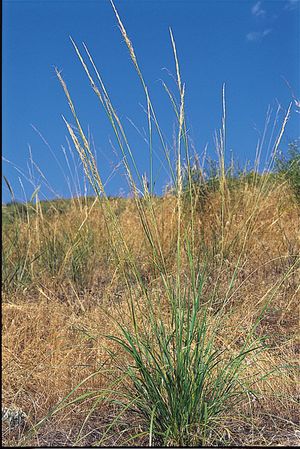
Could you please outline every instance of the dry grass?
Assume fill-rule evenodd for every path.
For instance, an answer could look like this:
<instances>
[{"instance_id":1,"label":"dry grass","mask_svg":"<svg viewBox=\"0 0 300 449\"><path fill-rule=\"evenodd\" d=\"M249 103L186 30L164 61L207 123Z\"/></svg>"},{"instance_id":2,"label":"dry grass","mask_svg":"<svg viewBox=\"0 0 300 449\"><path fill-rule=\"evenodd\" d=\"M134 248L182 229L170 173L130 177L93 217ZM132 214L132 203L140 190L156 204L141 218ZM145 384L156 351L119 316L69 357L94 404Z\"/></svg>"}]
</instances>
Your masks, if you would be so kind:
<instances>
[{"instance_id":1,"label":"dry grass","mask_svg":"<svg viewBox=\"0 0 300 449\"><path fill-rule=\"evenodd\" d=\"M25 244L30 229L30 260L39 249L35 233L37 229L54 229L57 240L61 232L74 235L83 221L94 233L92 252L88 255L89 263L85 265L88 287L78 286L67 273L67 263L63 258L59 271L51 277L48 269L32 269L33 276L27 284L4 292L3 311L3 402L4 407L18 407L28 415L26 427L21 431L4 427L4 444L9 445L18 444L31 426L40 420L77 385L101 366L102 370L76 392L98 391L111 385L112 374L103 371L115 365L105 349L117 350L113 343L106 340L105 335L120 333L113 320L131 323L124 283L118 271L107 257L109 244L105 239L104 225L99 207L95 207L86 215L72 208L60 216L30 218L30 223L23 222L19 229L19 240ZM249 397L251 414L245 403L240 406L238 422L236 416L226 417L231 430L229 444L297 444L298 406L299 399L299 379L296 371L299 355L298 327L299 323L299 272L295 272L278 286L268 310L257 330L258 334L267 335L268 348L253 366L249 363L245 376L257 375L257 367L261 366L261 373L274 371L256 386L260 394L258 399ZM245 247L235 286L228 297L228 319L219 337L219 345L233 349L257 315L262 298L277 284L299 253L299 211L288 195L276 190L265 199L263 208L257 215L254 227ZM91 401L87 400L71 406L46 421L40 429L26 441L26 445L71 445L75 442L82 423L91 410ZM158 294L163 292L160 281L146 256L148 244L140 238L142 234L136 211L131 200L122 200L122 207L116 201L123 230L132 251L141 263L141 270L150 289ZM156 212L163 243L163 248L170 272L174 269L174 238L173 197L168 195L161 199L157 199ZM210 294L217 275L223 288L216 293L215 308L224 299L239 252L233 248L226 256L221 270L216 272L220 255L216 253L210 260L209 282L203 296ZM77 443L85 446L99 441L103 435L103 429L119 411L106 403L99 405L89 416L82 434L87 436ZM205 249L199 245L199 254L214 253L211 233L219 216L220 198L214 193L207 209L196 214L199 233L204 230ZM230 243L238 233L246 216L243 203L252 192L242 192L234 199L230 198L232 213L225 242ZM108 433L106 443L112 445L122 443L140 427L129 413L117 425L120 431L118 441L113 437L115 430ZM140 314L146 313L147 306L141 297ZM119 363L126 363L126 356L119 353ZM148 444L140 437L139 443ZM4 235L4 247L7 242Z\"/></svg>"}]
</instances>

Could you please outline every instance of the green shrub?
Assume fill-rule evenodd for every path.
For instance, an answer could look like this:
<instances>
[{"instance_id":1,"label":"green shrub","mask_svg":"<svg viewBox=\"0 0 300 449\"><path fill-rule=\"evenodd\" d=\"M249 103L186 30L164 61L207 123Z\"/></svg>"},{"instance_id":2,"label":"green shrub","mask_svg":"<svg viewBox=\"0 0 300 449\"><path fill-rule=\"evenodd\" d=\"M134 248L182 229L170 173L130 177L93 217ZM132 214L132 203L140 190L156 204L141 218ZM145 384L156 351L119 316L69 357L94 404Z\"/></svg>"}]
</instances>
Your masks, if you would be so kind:
<instances>
[{"instance_id":1,"label":"green shrub","mask_svg":"<svg viewBox=\"0 0 300 449\"><path fill-rule=\"evenodd\" d=\"M198 210L204 210L209 203L212 194L220 191L222 179L218 162L208 158L207 166L202 169L197 160L188 168L187 166L183 173L183 189L184 199L187 205L190 200L190 191L195 202L194 203ZM226 189L231 192L240 190L247 185L258 185L260 180L262 182L262 175L255 170L240 169L237 163L235 167L232 162L229 166L225 167L225 181Z\"/></svg>"},{"instance_id":2,"label":"green shrub","mask_svg":"<svg viewBox=\"0 0 300 449\"><path fill-rule=\"evenodd\" d=\"M285 178L288 182L292 190L297 201L300 202L300 156L299 139L290 143L288 150L287 157L282 153L276 158L275 165L275 169L279 176Z\"/></svg>"}]
</instances>

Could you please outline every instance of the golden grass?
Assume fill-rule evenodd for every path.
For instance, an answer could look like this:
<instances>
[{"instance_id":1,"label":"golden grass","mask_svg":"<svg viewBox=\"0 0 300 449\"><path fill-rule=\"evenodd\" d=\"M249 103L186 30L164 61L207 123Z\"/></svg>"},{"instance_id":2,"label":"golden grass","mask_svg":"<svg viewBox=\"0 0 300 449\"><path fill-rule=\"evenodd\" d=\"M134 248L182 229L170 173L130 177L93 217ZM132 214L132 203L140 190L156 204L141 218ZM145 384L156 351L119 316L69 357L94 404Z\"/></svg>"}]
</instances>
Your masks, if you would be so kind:
<instances>
[{"instance_id":1,"label":"golden grass","mask_svg":"<svg viewBox=\"0 0 300 449\"><path fill-rule=\"evenodd\" d=\"M28 416L26 431L41 419L78 384L102 366L102 371L81 387L77 393L108 388L113 376L103 370L114 366L106 350L119 351L116 346L104 337L108 334L118 335L119 331L114 320L126 322L130 326L130 315L123 278L109 256L109 248L101 209L97 207L87 211L72 207L65 214L30 218L30 223L23 222L19 228L19 240L30 249L29 260L46 244L37 237L48 238L52 231L56 241L65 239L66 250L58 271L51 275L47 267L41 267L41 259L37 259L31 267L32 280L21 288L4 290L3 313L3 406L21 408ZM212 194L207 208L196 213L195 226L198 231L200 260L210 250L209 282L204 290L204 298L210 294L216 277L222 281L214 303L217 311L227 297L224 313L230 312L218 339L221 346L233 350L256 317L264 296L277 285L270 305L257 330L258 334L267 336L269 349L260 356L256 364L249 363L245 376L257 375L257 367L261 366L261 373L274 371L256 386L261 395L258 399L250 398L252 418L236 422L234 416L226 418L231 424L231 442L239 444L283 444L287 441L294 445L298 418L297 405L299 398L299 379L295 370L299 356L299 272L295 271L289 277L285 275L299 253L299 213L297 204L290 199L287 186L283 196L282 189L274 190L265 197L246 242L237 240L237 245L230 245L238 235L244 235L243 226L248 218L245 206L256 192L245 190L238 191L228 201L228 223L224 235L225 249L223 266L218 271L220 254L214 250L213 228L217 233L220 216L220 194ZM51 417L25 444L30 445L70 445L75 443L81 425L91 409L91 400L74 405ZM147 284L157 297L164 294L161 283L149 259L147 245L140 228L140 222L132 200L114 200L114 207L119 210L119 219L130 249L140 263L140 268ZM169 272L175 271L176 223L174 219L174 199L170 194L156 200L155 208L159 231ZM84 221L83 228L93 231L92 248L84 265L88 281L86 285L77 285L68 273L68 259L74 250L74 242L65 236L74 236ZM89 417L82 433L81 445L88 445L101 439L103 428L119 411L102 403ZM111 445L125 442L135 427L132 415L124 418L120 440L115 440L112 432L107 441ZM8 446L24 440L16 430L5 428L4 441ZM244 249L235 285L228 294L229 284L242 244ZM141 295L138 313L142 316L148 309ZM126 363L126 355L119 353L119 363ZM166 308L164 314L168 315L168 302L161 299ZM206 243L205 249L199 245L203 239ZM8 236L4 235L4 249ZM147 444L141 436L140 443ZM215 320L213 312L209 320Z\"/></svg>"}]
</instances>

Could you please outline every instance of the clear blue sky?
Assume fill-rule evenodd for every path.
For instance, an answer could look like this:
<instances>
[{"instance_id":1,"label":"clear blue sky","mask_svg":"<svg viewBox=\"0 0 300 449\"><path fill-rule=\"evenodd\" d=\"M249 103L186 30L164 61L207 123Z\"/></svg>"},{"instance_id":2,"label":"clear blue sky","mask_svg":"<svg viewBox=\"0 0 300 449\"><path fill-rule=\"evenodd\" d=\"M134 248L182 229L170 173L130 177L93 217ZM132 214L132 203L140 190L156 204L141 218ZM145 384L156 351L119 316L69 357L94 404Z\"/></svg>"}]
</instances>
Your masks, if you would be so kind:
<instances>
[{"instance_id":1,"label":"clear blue sky","mask_svg":"<svg viewBox=\"0 0 300 449\"><path fill-rule=\"evenodd\" d=\"M148 171L149 163L147 144L139 132L147 137L147 119L143 110L145 98L140 84L119 31L109 0L3 0L3 86L3 166L3 173L12 184L17 200L29 199L35 187L26 179L32 170L33 184L41 185L41 198L54 198L54 193L48 189L41 174L30 164L29 145L33 159L57 195L70 196L68 177L74 194L74 184L61 146L68 152L66 139L67 133L61 114L72 120L65 97L53 67L58 67L67 83L85 130L89 128L94 141L100 171L107 183L108 194L118 194L121 187L127 188L122 169L110 176L120 157L113 152L112 147L116 143L111 128L92 91L70 41L70 35L79 46L83 40L91 52L128 134L141 171ZM299 99L299 26L300 2L296 0L253 1L243 0L115 0L115 4L132 41L161 125L171 147L173 136L174 115L160 80L164 80L173 92L177 89L171 74L176 74L168 28L172 28L176 42L183 80L186 84L186 110L191 141L200 155L207 143L209 154L214 157L214 131L220 127L222 83L226 82L227 122L227 152L232 151L242 164L247 160L253 161L259 133L263 131L268 105L276 110L278 101L282 107L280 120L293 97L283 77L287 80ZM294 106L281 147L285 151L289 142L299 137L299 117ZM157 194L169 180L162 169L157 182ZM3 202L9 201L10 197L7 187L3 183ZM38 129L51 148L50 150L31 125ZM161 155L161 148L155 139L155 151ZM81 186L83 189L82 174L78 167ZM154 166L159 172L159 161ZM131 124L130 119L139 131Z\"/></svg>"}]
</instances>

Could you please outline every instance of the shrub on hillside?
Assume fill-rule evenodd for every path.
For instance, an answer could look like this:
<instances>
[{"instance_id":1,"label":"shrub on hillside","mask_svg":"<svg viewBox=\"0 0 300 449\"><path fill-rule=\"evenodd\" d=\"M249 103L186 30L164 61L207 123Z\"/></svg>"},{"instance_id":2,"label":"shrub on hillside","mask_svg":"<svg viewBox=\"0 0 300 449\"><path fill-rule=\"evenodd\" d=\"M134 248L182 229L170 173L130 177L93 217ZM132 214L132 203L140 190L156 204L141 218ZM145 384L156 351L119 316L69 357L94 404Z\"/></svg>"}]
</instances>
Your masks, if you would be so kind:
<instances>
[{"instance_id":1,"label":"shrub on hillside","mask_svg":"<svg viewBox=\"0 0 300 449\"><path fill-rule=\"evenodd\" d=\"M209 158L206 167L202 168L196 159L195 163L190 168L190 174L187 167L183 174L183 192L185 200L188 202L191 192L193 197L197 202L198 207L201 211L207 206L210 196L216 192L220 191L222 182L222 176L218 162L217 162ZM229 166L225 166L225 184L228 191L232 192L242 188L246 185L257 185L262 176L257 171L244 168L245 169L240 168L239 164L232 161Z\"/></svg>"},{"instance_id":2,"label":"shrub on hillside","mask_svg":"<svg viewBox=\"0 0 300 449\"><path fill-rule=\"evenodd\" d=\"M299 139L290 143L288 149L287 156L285 156L281 153L276 159L276 171L280 177L284 177L290 185L297 201L300 202L300 150L299 143L300 143Z\"/></svg>"}]
</instances>

